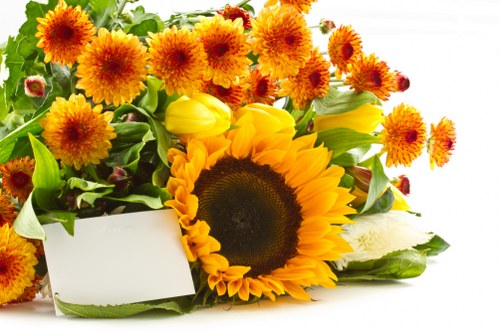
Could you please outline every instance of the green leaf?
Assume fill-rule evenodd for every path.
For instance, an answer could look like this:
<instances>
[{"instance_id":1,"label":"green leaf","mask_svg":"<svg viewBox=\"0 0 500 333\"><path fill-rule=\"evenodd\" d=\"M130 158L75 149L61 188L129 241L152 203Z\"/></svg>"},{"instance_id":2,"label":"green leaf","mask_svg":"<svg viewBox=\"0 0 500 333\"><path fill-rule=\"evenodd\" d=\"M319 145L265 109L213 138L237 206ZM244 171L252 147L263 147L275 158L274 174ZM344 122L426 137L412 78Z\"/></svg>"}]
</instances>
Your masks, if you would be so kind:
<instances>
[{"instance_id":1,"label":"green leaf","mask_svg":"<svg viewBox=\"0 0 500 333\"><path fill-rule=\"evenodd\" d=\"M88 181L84 179L75 177L71 177L67 182L68 187L71 189L77 188L87 192L89 191L93 191L97 189L108 188L113 188L113 186L94 182Z\"/></svg>"},{"instance_id":2,"label":"green leaf","mask_svg":"<svg viewBox=\"0 0 500 333\"><path fill-rule=\"evenodd\" d=\"M296 132L295 137L299 137L304 135L307 134L307 129L309 125L309 123L313 118L315 114L312 109L313 108L308 108L307 110L297 123L296 122L295 128Z\"/></svg>"},{"instance_id":3,"label":"green leaf","mask_svg":"<svg viewBox=\"0 0 500 333\"><path fill-rule=\"evenodd\" d=\"M372 92L365 91L358 93L351 90L347 91L340 91L334 88L331 88L328 94L324 97L320 99L315 99L314 102L315 110L318 115L324 115L337 114L351 111L363 105L371 103L380 105L380 101Z\"/></svg>"},{"instance_id":4,"label":"green leaf","mask_svg":"<svg viewBox=\"0 0 500 333\"><path fill-rule=\"evenodd\" d=\"M95 26L99 28L106 26L110 19L112 15L117 9L116 0L90 0L89 3L93 11L91 15L93 21Z\"/></svg>"},{"instance_id":5,"label":"green leaf","mask_svg":"<svg viewBox=\"0 0 500 333\"><path fill-rule=\"evenodd\" d=\"M152 209L160 209L164 208L163 202L160 196L154 197L149 196L145 195L132 194L121 198L107 197L111 200L122 202L135 203L141 204L147 206Z\"/></svg>"},{"instance_id":6,"label":"green leaf","mask_svg":"<svg viewBox=\"0 0 500 333\"><path fill-rule=\"evenodd\" d=\"M98 199L105 197L109 194L113 192L113 190L112 189L108 189L100 192L85 192L78 195L77 200L77 207L81 207L83 201L87 202L89 204L93 207L94 207L94 202Z\"/></svg>"},{"instance_id":7,"label":"green leaf","mask_svg":"<svg viewBox=\"0 0 500 333\"><path fill-rule=\"evenodd\" d=\"M414 250L405 250L393 252L379 259L362 262L351 262L345 270L336 273L340 281L354 281L377 280L390 280L405 279L419 276L426 270L426 256L421 252Z\"/></svg>"},{"instance_id":8,"label":"green leaf","mask_svg":"<svg viewBox=\"0 0 500 333\"><path fill-rule=\"evenodd\" d=\"M318 137L316 141L317 146L323 143L327 148L333 152L332 158L333 160L351 149L379 142L379 138L369 134L357 132L357 131L347 128L331 128L318 132Z\"/></svg>"},{"instance_id":9,"label":"green leaf","mask_svg":"<svg viewBox=\"0 0 500 333\"><path fill-rule=\"evenodd\" d=\"M390 180L385 174L383 166L378 156L376 154L373 159L372 172L372 176L370 181L368 194L367 199L360 213L361 214L367 211L375 202L379 197L386 187Z\"/></svg>"},{"instance_id":10,"label":"green leaf","mask_svg":"<svg viewBox=\"0 0 500 333\"><path fill-rule=\"evenodd\" d=\"M61 223L62 225L69 235L74 236L74 226L76 214L75 212L60 211L54 210L46 214L43 214L38 216L39 221L43 224Z\"/></svg>"},{"instance_id":11,"label":"green leaf","mask_svg":"<svg viewBox=\"0 0 500 333\"><path fill-rule=\"evenodd\" d=\"M158 94L159 90L163 84L163 81L157 78L152 76L147 76L147 91L145 95L141 99L138 106L148 111L149 113L154 114L158 106Z\"/></svg>"},{"instance_id":12,"label":"green leaf","mask_svg":"<svg viewBox=\"0 0 500 333\"><path fill-rule=\"evenodd\" d=\"M54 191L60 189L62 185L62 180L60 176L60 171L59 166L55 158L47 147L43 144L30 133L28 133L31 142L34 155L36 161L35 168L32 178L33 184L35 188L41 188Z\"/></svg>"},{"instance_id":13,"label":"green leaf","mask_svg":"<svg viewBox=\"0 0 500 333\"><path fill-rule=\"evenodd\" d=\"M382 213L388 212L392 208L394 201L394 195L391 189L387 187L387 189L383 194L383 195L379 197L371 207L363 213L363 215L367 215L371 214Z\"/></svg>"},{"instance_id":14,"label":"green leaf","mask_svg":"<svg viewBox=\"0 0 500 333\"><path fill-rule=\"evenodd\" d=\"M441 253L447 250L450 246L451 245L444 240L444 239L439 236L435 234L427 243L419 245L414 247L415 249L424 253L428 256L436 256Z\"/></svg>"},{"instance_id":15,"label":"green leaf","mask_svg":"<svg viewBox=\"0 0 500 333\"><path fill-rule=\"evenodd\" d=\"M103 306L74 304L68 303L63 301L56 295L54 300L56 305L61 312L67 315L70 315L89 318L122 318L131 316L148 311L156 309L162 310L172 314L185 314L191 312L195 307L185 298L157 301L136 303L128 304Z\"/></svg>"},{"instance_id":16,"label":"green leaf","mask_svg":"<svg viewBox=\"0 0 500 333\"><path fill-rule=\"evenodd\" d=\"M136 9L131 11L133 15L133 19L131 23L124 25L124 30L129 33L133 34L139 37L147 37L149 36L148 32L156 33L163 31L165 26L162 20L158 15L150 13L146 13L143 6L138 6Z\"/></svg>"},{"instance_id":17,"label":"green leaf","mask_svg":"<svg viewBox=\"0 0 500 333\"><path fill-rule=\"evenodd\" d=\"M34 210L32 203L32 192L28 197L26 201L23 205L14 223L14 228L17 233L22 236L26 238L44 240L46 238L44 230L41 225Z\"/></svg>"},{"instance_id":18,"label":"green leaf","mask_svg":"<svg viewBox=\"0 0 500 333\"><path fill-rule=\"evenodd\" d=\"M150 126L146 123L140 122L127 122L121 123L112 124L117 135L112 144L112 148L109 152L110 157L105 160L107 164L112 167L117 166L121 166L129 169L134 173L137 169L141 152L147 142L154 140L153 132L150 130Z\"/></svg>"},{"instance_id":19,"label":"green leaf","mask_svg":"<svg viewBox=\"0 0 500 333\"><path fill-rule=\"evenodd\" d=\"M350 189L351 188L354 186L354 179L351 175L347 174L344 174L342 177L340 182L338 186L341 187Z\"/></svg>"},{"instance_id":20,"label":"green leaf","mask_svg":"<svg viewBox=\"0 0 500 333\"><path fill-rule=\"evenodd\" d=\"M168 158L168 150L171 144L171 134L167 131L165 126L159 121L150 117L149 122L152 127L153 132L155 137L157 141L157 152L160 158L165 165L169 165Z\"/></svg>"},{"instance_id":21,"label":"green leaf","mask_svg":"<svg viewBox=\"0 0 500 333\"><path fill-rule=\"evenodd\" d=\"M365 145L351 149L332 159L332 163L336 165L345 167L354 166L358 165L362 160L365 154L370 150L371 146L370 144Z\"/></svg>"}]
</instances>

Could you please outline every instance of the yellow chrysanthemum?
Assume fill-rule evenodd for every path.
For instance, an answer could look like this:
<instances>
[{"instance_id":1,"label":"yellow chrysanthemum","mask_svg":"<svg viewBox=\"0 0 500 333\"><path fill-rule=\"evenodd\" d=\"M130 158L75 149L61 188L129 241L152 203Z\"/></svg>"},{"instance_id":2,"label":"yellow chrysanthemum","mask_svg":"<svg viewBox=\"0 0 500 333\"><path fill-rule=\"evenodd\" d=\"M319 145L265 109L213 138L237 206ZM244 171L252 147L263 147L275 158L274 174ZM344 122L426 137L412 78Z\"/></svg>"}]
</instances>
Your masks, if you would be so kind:
<instances>
[{"instance_id":1,"label":"yellow chrysanthemum","mask_svg":"<svg viewBox=\"0 0 500 333\"><path fill-rule=\"evenodd\" d=\"M280 0L281 5L291 5L301 12L304 12L305 14L309 13L310 8L311 10L311 5L312 3L318 1L316 0ZM278 0L269 0L265 3L265 7L273 6L277 4Z\"/></svg>"},{"instance_id":2,"label":"yellow chrysanthemum","mask_svg":"<svg viewBox=\"0 0 500 333\"><path fill-rule=\"evenodd\" d=\"M260 55L258 60L261 65L261 73L264 75L269 75L273 78L280 79L297 75L300 69L305 66L310 57L312 46L312 41L311 32L303 15L293 6L286 5L264 8L252 22L253 29L251 33L253 38L252 47L254 53Z\"/></svg>"},{"instance_id":3,"label":"yellow chrysanthemum","mask_svg":"<svg viewBox=\"0 0 500 333\"><path fill-rule=\"evenodd\" d=\"M96 30L87 13L81 10L80 6L75 7L69 6L62 0L60 0L58 4L53 10L47 12L44 18L36 18L39 23L37 28L38 32L34 35L39 39L37 46L43 50L45 54L45 62L53 62L62 65L67 65L72 66L84 49L87 44L95 33Z\"/></svg>"},{"instance_id":4,"label":"yellow chrysanthemum","mask_svg":"<svg viewBox=\"0 0 500 333\"><path fill-rule=\"evenodd\" d=\"M383 145L382 151L387 153L386 165L390 167L393 165L397 166L401 164L405 166L410 166L413 161L421 154L425 144L426 138L426 126L418 110L409 105L401 104L394 108L392 113L385 117L382 123L383 127L381 134L381 142Z\"/></svg>"},{"instance_id":5,"label":"yellow chrysanthemum","mask_svg":"<svg viewBox=\"0 0 500 333\"><path fill-rule=\"evenodd\" d=\"M38 263L35 254L36 250L35 246L25 239L18 235L10 225L4 224L0 229L0 305L11 302L22 296L26 288L30 287L35 277L35 271L34 266Z\"/></svg>"},{"instance_id":6,"label":"yellow chrysanthemum","mask_svg":"<svg viewBox=\"0 0 500 333\"><path fill-rule=\"evenodd\" d=\"M33 189L32 177L35 166L35 160L27 156L22 158L17 158L0 165L0 173L2 176L2 186L6 192L17 199L18 201L23 202L26 200Z\"/></svg>"},{"instance_id":7,"label":"yellow chrysanthemum","mask_svg":"<svg viewBox=\"0 0 500 333\"><path fill-rule=\"evenodd\" d=\"M200 22L195 25L194 31L200 40L207 54L208 66L206 70L206 80L212 80L216 84L227 88L234 82L238 82L238 77L248 75L248 66L252 63L247 57L250 47L243 28L242 19L237 19L234 21L225 19L220 15L216 15L212 18L200 17Z\"/></svg>"},{"instance_id":8,"label":"yellow chrysanthemum","mask_svg":"<svg viewBox=\"0 0 500 333\"><path fill-rule=\"evenodd\" d=\"M229 106L231 110L235 110L239 109L242 105L243 101L243 90L241 86L237 85L232 85L226 88L222 86L214 84L212 81L206 81L202 89L203 92L211 95L217 98Z\"/></svg>"},{"instance_id":9,"label":"yellow chrysanthemum","mask_svg":"<svg viewBox=\"0 0 500 333\"><path fill-rule=\"evenodd\" d=\"M146 80L148 59L147 49L139 40L136 36L124 32L120 30L110 32L102 27L78 59L79 65L76 75L80 78L77 84L77 88L85 90L86 96L91 97L95 103L100 103L104 100L108 104L112 103L116 106L126 103L130 103L145 87L143 81Z\"/></svg>"},{"instance_id":10,"label":"yellow chrysanthemum","mask_svg":"<svg viewBox=\"0 0 500 333\"><path fill-rule=\"evenodd\" d=\"M339 225L350 221L345 215L355 212L348 204L353 198L346 189L337 186L345 170L339 167L328 167L331 155L323 145L315 148L316 134L293 139L294 133L276 133L264 124L254 125L252 113L248 111L237 123L237 129L226 132L225 137L213 137L188 141L185 152L170 148L171 174L167 187L174 198L164 203L176 211L184 231L183 243L191 261L198 260L207 276L208 286L220 296L238 297L243 300L264 295L274 300L276 296L287 293L296 299L309 300L309 296L302 288L314 285L333 287L336 277L325 261L341 257L343 253L350 251L350 247L339 235L341 229Z\"/></svg>"},{"instance_id":11,"label":"yellow chrysanthemum","mask_svg":"<svg viewBox=\"0 0 500 333\"><path fill-rule=\"evenodd\" d=\"M448 162L455 147L456 139L456 132L454 123L450 120L445 117L443 117L437 125L431 124L430 137L428 143L428 151L430 158L430 163L432 170L435 165L441 167Z\"/></svg>"},{"instance_id":12,"label":"yellow chrysanthemum","mask_svg":"<svg viewBox=\"0 0 500 333\"><path fill-rule=\"evenodd\" d=\"M0 227L6 224L8 224L12 226L16 216L17 216L17 213L15 209L15 205L10 201L10 195L7 194L0 189Z\"/></svg>"},{"instance_id":13,"label":"yellow chrysanthemum","mask_svg":"<svg viewBox=\"0 0 500 333\"><path fill-rule=\"evenodd\" d=\"M275 79L271 79L268 75L265 76L261 74L260 70L257 68L250 72L250 75L245 78L242 83L243 89L243 101L245 104L260 103L269 105L273 105L278 95L278 86Z\"/></svg>"},{"instance_id":14,"label":"yellow chrysanthemum","mask_svg":"<svg viewBox=\"0 0 500 333\"><path fill-rule=\"evenodd\" d=\"M336 67L338 74L347 73L348 71L348 65L354 63L362 55L362 44L361 37L353 30L351 26L340 26L339 28L335 29L329 39L328 48L328 52L331 63Z\"/></svg>"},{"instance_id":15,"label":"yellow chrysanthemum","mask_svg":"<svg viewBox=\"0 0 500 333\"><path fill-rule=\"evenodd\" d=\"M102 105L95 106L94 108L88 103L83 95L71 95L69 99L57 98L50 107L50 112L40 121L40 125L44 128L42 135L46 144L55 157L65 163L79 169L83 166L91 163L98 164L101 159L108 157L108 151L111 147L110 140L116 137L114 130L109 124L109 114L101 114L102 109Z\"/></svg>"},{"instance_id":16,"label":"yellow chrysanthemum","mask_svg":"<svg viewBox=\"0 0 500 333\"><path fill-rule=\"evenodd\" d=\"M315 48L311 53L311 57L304 68L300 69L297 75L289 78L281 83L281 89L279 93L280 96L289 96L293 101L293 105L294 109L299 109L304 110L309 102L315 97L320 98L325 96L328 94L330 87L330 73L329 71L330 63L323 58L318 48Z\"/></svg>"},{"instance_id":17,"label":"yellow chrysanthemum","mask_svg":"<svg viewBox=\"0 0 500 333\"><path fill-rule=\"evenodd\" d=\"M356 92L367 91L372 92L375 96L384 101L388 100L390 93L395 91L395 73L391 72L385 61L379 61L378 57L371 53L369 56L362 55L358 60L353 63L350 68L350 74L346 77L345 84L351 86Z\"/></svg>"},{"instance_id":18,"label":"yellow chrysanthemum","mask_svg":"<svg viewBox=\"0 0 500 333\"><path fill-rule=\"evenodd\" d=\"M180 95L190 95L200 90L203 83L203 74L208 65L206 54L202 44L200 44L195 35L185 27L179 30L174 26L158 34L151 34L152 38L147 40L151 57L150 62L150 73L163 80L164 84L163 86L169 95L176 93Z\"/></svg>"}]
</instances>

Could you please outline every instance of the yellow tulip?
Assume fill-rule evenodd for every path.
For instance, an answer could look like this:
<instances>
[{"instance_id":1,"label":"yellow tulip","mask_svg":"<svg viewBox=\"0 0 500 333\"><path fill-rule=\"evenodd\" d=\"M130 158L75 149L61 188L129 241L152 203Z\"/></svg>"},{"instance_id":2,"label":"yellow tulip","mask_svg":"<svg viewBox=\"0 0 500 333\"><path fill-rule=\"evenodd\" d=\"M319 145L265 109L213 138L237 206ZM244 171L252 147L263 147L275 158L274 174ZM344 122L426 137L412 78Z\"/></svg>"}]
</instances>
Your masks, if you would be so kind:
<instances>
[{"instance_id":1,"label":"yellow tulip","mask_svg":"<svg viewBox=\"0 0 500 333\"><path fill-rule=\"evenodd\" d=\"M165 116L165 125L168 131L176 135L182 139L190 138L201 138L221 134L227 130L231 124L231 109L224 103L215 97L204 93L198 93L190 97L183 96L170 104L167 108Z\"/></svg>"},{"instance_id":2,"label":"yellow tulip","mask_svg":"<svg viewBox=\"0 0 500 333\"><path fill-rule=\"evenodd\" d=\"M243 117L251 115L253 120L253 124L259 132L284 133L295 133L295 119L285 110L264 104L258 103L253 103L245 106L234 112L234 117L236 122Z\"/></svg>"},{"instance_id":3,"label":"yellow tulip","mask_svg":"<svg viewBox=\"0 0 500 333\"><path fill-rule=\"evenodd\" d=\"M315 130L319 131L331 128L338 128L342 127L349 128L362 133L372 133L383 120L383 110L378 106L371 104L365 104L351 111L338 114L324 115L317 115L314 120L315 126Z\"/></svg>"}]
</instances>

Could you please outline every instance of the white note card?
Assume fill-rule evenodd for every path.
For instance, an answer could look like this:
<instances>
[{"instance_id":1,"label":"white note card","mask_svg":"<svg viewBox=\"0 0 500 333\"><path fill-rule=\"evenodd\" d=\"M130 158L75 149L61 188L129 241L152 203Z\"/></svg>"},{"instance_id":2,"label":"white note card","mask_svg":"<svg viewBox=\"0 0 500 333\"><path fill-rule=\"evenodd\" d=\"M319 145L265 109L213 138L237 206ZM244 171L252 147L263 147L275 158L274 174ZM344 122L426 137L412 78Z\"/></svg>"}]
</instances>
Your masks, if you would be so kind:
<instances>
[{"instance_id":1,"label":"white note card","mask_svg":"<svg viewBox=\"0 0 500 333\"><path fill-rule=\"evenodd\" d=\"M69 236L60 223L44 225L46 236L44 245L53 296L57 294L62 301L76 304L115 305L194 294L194 289L188 261L180 239L181 233L176 214L171 210L160 210L135 213L131 213L76 220L74 237ZM56 315L61 314L56 305Z\"/></svg>"}]
</instances>

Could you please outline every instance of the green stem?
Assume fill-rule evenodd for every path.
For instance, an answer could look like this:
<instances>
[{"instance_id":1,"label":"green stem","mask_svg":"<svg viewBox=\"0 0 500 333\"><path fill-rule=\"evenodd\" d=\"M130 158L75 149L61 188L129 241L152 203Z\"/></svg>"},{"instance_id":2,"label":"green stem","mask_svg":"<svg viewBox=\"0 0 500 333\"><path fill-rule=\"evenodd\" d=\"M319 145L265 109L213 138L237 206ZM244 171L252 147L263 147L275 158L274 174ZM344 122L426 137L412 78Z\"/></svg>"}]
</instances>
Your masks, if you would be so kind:
<instances>
[{"instance_id":1,"label":"green stem","mask_svg":"<svg viewBox=\"0 0 500 333\"><path fill-rule=\"evenodd\" d=\"M118 8L114 16L113 21L113 22L110 27L113 29L118 25L118 20L124 9L128 1L126 0L122 0L119 4Z\"/></svg>"}]
</instances>

